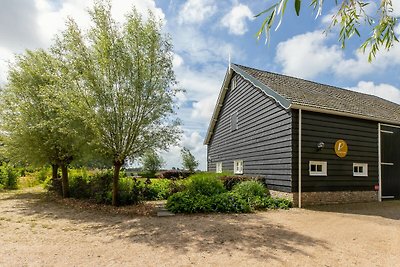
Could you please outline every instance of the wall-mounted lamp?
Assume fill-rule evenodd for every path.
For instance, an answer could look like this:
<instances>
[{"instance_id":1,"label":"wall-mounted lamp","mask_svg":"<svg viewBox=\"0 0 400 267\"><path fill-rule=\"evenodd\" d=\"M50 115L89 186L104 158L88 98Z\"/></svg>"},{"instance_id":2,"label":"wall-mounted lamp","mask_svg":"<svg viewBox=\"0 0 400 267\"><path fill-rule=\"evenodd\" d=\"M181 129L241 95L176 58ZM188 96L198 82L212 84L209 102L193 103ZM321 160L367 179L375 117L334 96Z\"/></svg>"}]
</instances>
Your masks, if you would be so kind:
<instances>
[{"instance_id":1,"label":"wall-mounted lamp","mask_svg":"<svg viewBox=\"0 0 400 267\"><path fill-rule=\"evenodd\" d=\"M323 142L319 142L317 145L317 149L318 151L322 150L325 146L325 143Z\"/></svg>"}]
</instances>

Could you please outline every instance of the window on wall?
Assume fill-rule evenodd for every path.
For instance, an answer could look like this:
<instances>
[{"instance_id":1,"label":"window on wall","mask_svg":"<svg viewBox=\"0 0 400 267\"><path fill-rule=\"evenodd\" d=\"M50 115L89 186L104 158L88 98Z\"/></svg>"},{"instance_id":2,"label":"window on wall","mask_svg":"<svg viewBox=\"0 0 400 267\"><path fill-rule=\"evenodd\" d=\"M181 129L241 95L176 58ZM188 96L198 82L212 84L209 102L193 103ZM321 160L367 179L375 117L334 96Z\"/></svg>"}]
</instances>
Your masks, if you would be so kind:
<instances>
[{"instance_id":1,"label":"window on wall","mask_svg":"<svg viewBox=\"0 0 400 267\"><path fill-rule=\"evenodd\" d=\"M241 160L237 160L235 161L234 162L234 173L237 174L243 174L243 161Z\"/></svg>"},{"instance_id":2,"label":"window on wall","mask_svg":"<svg viewBox=\"0 0 400 267\"><path fill-rule=\"evenodd\" d=\"M327 176L327 162L325 161L310 161L309 164L309 175L312 176Z\"/></svg>"},{"instance_id":3,"label":"window on wall","mask_svg":"<svg viewBox=\"0 0 400 267\"><path fill-rule=\"evenodd\" d=\"M238 112L234 112L231 116L231 131L234 131L238 129Z\"/></svg>"},{"instance_id":4,"label":"window on wall","mask_svg":"<svg viewBox=\"0 0 400 267\"><path fill-rule=\"evenodd\" d=\"M216 173L222 173L222 162L217 162L216 165Z\"/></svg>"},{"instance_id":5,"label":"window on wall","mask_svg":"<svg viewBox=\"0 0 400 267\"><path fill-rule=\"evenodd\" d=\"M233 90L236 88L236 80L234 76L231 80L230 89Z\"/></svg>"},{"instance_id":6,"label":"window on wall","mask_svg":"<svg viewBox=\"0 0 400 267\"><path fill-rule=\"evenodd\" d=\"M353 163L353 176L368 176L368 164L366 163Z\"/></svg>"}]
</instances>

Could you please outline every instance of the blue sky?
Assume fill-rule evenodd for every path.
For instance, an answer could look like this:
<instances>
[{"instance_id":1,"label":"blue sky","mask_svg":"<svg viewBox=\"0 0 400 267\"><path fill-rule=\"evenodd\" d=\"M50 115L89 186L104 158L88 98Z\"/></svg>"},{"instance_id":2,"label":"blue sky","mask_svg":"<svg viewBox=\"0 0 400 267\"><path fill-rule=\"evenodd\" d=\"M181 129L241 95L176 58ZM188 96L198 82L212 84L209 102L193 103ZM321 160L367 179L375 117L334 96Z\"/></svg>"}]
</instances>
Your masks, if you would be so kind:
<instances>
[{"instance_id":1,"label":"blue sky","mask_svg":"<svg viewBox=\"0 0 400 267\"><path fill-rule=\"evenodd\" d=\"M187 91L177 99L180 108L177 115L182 121L183 135L179 145L161 153L166 162L166 167L181 167L179 148L186 145L200 161L200 169L206 169L206 149L203 142L211 115L227 68L229 54L232 62L266 70L290 75L366 93L375 94L400 104L400 45L396 44L390 52L381 52L371 65L367 61L367 56L358 52L357 48L362 40L356 37L348 43L346 49L342 50L337 40L337 28L327 35L323 34L323 30L327 27L334 8L326 1L320 17L315 20L315 13L308 5L308 1L304 1L300 18L296 16L290 0L283 22L278 30L272 32L270 42L266 46L264 36L258 41L255 35L263 21L253 16L269 6L273 1L233 1L191 0L186 1L164 0L113 0L113 14L117 21L123 21L124 13L133 5L144 14L148 8L164 21L164 31L171 36L174 47L174 68L180 87ZM45 48L50 44L53 36L62 29L66 16L72 16L82 28L88 27L89 21L86 11L92 1L69 0L61 1L39 0L3 0L0 12L0 84L6 83L7 62L12 60L14 53L21 53L26 49ZM394 15L400 15L400 1L394 1ZM372 2L368 12L373 16L376 11L376 6ZM363 34L369 34L366 29Z\"/></svg>"}]
</instances>

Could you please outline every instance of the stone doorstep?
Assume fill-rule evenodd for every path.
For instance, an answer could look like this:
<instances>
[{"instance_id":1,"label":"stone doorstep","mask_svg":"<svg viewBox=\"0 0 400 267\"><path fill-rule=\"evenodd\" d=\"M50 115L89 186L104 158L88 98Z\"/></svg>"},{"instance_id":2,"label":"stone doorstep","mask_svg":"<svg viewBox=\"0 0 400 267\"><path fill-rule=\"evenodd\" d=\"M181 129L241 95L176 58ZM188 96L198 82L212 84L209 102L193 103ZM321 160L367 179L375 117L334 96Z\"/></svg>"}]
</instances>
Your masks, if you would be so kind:
<instances>
[{"instance_id":1,"label":"stone doorstep","mask_svg":"<svg viewBox=\"0 0 400 267\"><path fill-rule=\"evenodd\" d=\"M171 212L164 208L160 209L157 213L157 216L160 217L165 217L174 216L175 214Z\"/></svg>"}]
</instances>

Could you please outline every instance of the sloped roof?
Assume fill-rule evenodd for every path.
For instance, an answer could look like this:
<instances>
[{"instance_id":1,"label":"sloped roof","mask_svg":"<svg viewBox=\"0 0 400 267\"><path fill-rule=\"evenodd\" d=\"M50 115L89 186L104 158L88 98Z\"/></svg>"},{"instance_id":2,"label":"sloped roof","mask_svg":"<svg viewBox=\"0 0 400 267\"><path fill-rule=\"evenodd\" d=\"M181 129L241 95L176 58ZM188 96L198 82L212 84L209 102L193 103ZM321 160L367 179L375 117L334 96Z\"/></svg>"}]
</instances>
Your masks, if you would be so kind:
<instances>
[{"instance_id":1,"label":"sloped roof","mask_svg":"<svg viewBox=\"0 0 400 267\"><path fill-rule=\"evenodd\" d=\"M204 144L208 144L213 133L216 121L224 100L233 71L240 75L266 94L274 99L285 109L301 109L324 113L333 114L370 120L385 123L400 125L400 105L378 97L315 82L252 68L236 64L230 64L221 89L208 130Z\"/></svg>"},{"instance_id":2,"label":"sloped roof","mask_svg":"<svg viewBox=\"0 0 400 267\"><path fill-rule=\"evenodd\" d=\"M332 86L283 75L255 69L239 65L235 65L276 92L286 99L290 101L292 105L307 106L322 109L334 110L340 112L369 117L374 120L389 121L400 123L400 105L394 103L375 96L352 91Z\"/></svg>"}]
</instances>

